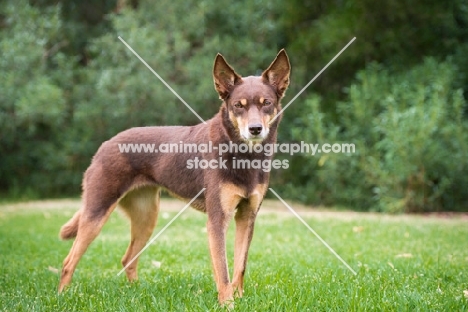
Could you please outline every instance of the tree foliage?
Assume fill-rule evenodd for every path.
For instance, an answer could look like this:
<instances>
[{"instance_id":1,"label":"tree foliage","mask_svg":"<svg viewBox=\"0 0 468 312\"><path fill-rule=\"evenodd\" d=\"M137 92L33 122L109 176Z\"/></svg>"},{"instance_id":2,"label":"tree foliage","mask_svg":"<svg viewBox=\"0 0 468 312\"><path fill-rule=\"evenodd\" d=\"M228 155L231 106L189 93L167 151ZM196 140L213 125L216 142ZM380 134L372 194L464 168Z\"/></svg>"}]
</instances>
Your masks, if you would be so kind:
<instances>
[{"instance_id":1,"label":"tree foliage","mask_svg":"<svg viewBox=\"0 0 468 312\"><path fill-rule=\"evenodd\" d=\"M220 103L213 88L211 73L214 56L220 51L242 75L260 74L279 49L287 48L293 67L292 83L285 104L353 37L358 38L285 113L279 135L281 142L304 141L316 143L354 142L358 153L351 155L298 156L290 158L290 169L273 173L272 184L284 186L281 195L309 203L343 205L363 210L402 211L466 210L467 169L466 104L468 78L466 74L468 46L468 4L464 0L438 1L374 1L364 0L336 1L191 1L187 2L135 0L65 1L57 0L3 1L0 6L0 192L10 197L43 197L77 195L82 175L99 144L128 127L149 125L196 124L198 120L144 65L118 38L122 38L205 119L215 115Z\"/></svg>"},{"instance_id":2,"label":"tree foliage","mask_svg":"<svg viewBox=\"0 0 468 312\"><path fill-rule=\"evenodd\" d=\"M320 154L315 157L309 156L295 157L297 169L290 172L298 175L299 185L291 187L290 192L305 202L347 205L352 205L358 209L397 212L415 212L438 211L448 209L465 210L464 201L468 194L464 177L467 173L468 139L468 123L463 116L463 109L466 105L461 89L455 87L457 68L450 62L438 63L433 57L404 73L396 74L377 64L372 64L366 69L358 73L356 82L348 89L348 99L338 104L338 122L325 122L326 116L320 108L321 97L310 98L305 104L308 113L300 117L296 128L291 129L291 137L296 140L315 141L320 143L331 142L344 142L356 144L356 154ZM308 128L307 133L297 130L302 128Z\"/></svg>"}]
</instances>

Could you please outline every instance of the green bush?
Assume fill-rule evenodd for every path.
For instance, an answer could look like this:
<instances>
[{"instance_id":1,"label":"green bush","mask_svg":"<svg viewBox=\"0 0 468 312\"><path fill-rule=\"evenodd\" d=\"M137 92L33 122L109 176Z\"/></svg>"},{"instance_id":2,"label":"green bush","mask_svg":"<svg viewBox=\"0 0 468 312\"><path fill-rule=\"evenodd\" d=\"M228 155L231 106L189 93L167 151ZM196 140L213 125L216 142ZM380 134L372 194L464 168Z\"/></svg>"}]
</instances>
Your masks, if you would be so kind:
<instances>
[{"instance_id":1,"label":"green bush","mask_svg":"<svg viewBox=\"0 0 468 312\"><path fill-rule=\"evenodd\" d=\"M360 210L372 210L392 212L418 212L448 210L466 210L464 199L468 194L468 165L466 160L468 155L468 122L462 117L465 104L461 90L455 88L457 68L449 62L440 63L429 57L424 63L400 74L393 73L374 63L357 75L357 82L348 89L349 99L338 104L338 122L325 121L319 107L320 99L314 96L306 101L304 111L310 111L300 118L290 135L295 139L322 143L346 142L356 144L356 153L351 155L335 154L322 154L318 156L301 156L293 159L300 174L292 176L300 187L291 188L299 199L314 203L351 205Z\"/></svg>"},{"instance_id":2,"label":"green bush","mask_svg":"<svg viewBox=\"0 0 468 312\"><path fill-rule=\"evenodd\" d=\"M59 7L50 8L43 11L28 5L25 0L20 3L9 2L0 4L0 13L7 18L3 21L9 26L2 30L0 41L0 49L2 53L0 60L0 135L1 139L0 150L1 157L0 166L0 189L7 189L16 197L20 197L20 191L29 196L35 196L44 191L51 191L51 182L47 182L45 178L64 161L65 156L60 149L56 134L58 129L64 126L66 106L66 101L64 91L54 80L50 74L50 67L55 58L59 57L60 53L54 53L54 48L61 40ZM31 185L36 185L33 191Z\"/></svg>"}]
</instances>

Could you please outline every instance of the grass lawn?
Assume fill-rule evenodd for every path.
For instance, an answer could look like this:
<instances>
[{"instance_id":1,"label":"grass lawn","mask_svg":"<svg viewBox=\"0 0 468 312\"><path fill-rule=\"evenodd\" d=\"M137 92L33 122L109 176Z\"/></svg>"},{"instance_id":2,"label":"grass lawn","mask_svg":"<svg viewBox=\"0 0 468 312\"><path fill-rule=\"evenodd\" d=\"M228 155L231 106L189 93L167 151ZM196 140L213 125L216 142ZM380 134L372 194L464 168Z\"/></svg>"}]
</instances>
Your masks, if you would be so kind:
<instances>
[{"instance_id":1,"label":"grass lawn","mask_svg":"<svg viewBox=\"0 0 468 312\"><path fill-rule=\"evenodd\" d=\"M444 218L417 216L392 216L346 212L307 211L297 205L292 204L312 228L322 236L357 272L356 277L340 262L279 202L266 201L258 218L246 274L244 298L235 300L236 310L241 311L468 311L468 220L464 218ZM58 240L59 229L79 207L79 201L64 200L0 205L0 311L223 311L217 305L217 297L210 264L205 226L206 216L193 210L186 211L140 258L138 282L129 284L124 275L116 276L121 268L120 260L126 249L129 238L129 222L118 213L114 213L98 238L90 247L77 268L72 285L64 294L58 295L56 290L61 264L73 242ZM179 201L163 200L156 233L185 205ZM232 272L234 226L231 224L228 241L230 266Z\"/></svg>"}]
</instances>

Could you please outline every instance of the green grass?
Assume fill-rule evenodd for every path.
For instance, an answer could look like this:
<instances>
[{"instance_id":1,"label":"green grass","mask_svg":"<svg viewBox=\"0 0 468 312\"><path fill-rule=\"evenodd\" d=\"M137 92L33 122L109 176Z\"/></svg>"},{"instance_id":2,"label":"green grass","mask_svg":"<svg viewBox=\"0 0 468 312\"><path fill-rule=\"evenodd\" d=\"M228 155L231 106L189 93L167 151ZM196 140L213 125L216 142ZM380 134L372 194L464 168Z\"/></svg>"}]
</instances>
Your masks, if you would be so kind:
<instances>
[{"instance_id":1,"label":"green grass","mask_svg":"<svg viewBox=\"0 0 468 312\"><path fill-rule=\"evenodd\" d=\"M263 207L276 206L275 211L261 214L258 218L246 275L244 298L235 301L237 311L468 311L468 301L463 291L468 289L468 220L413 216L391 216L342 212L301 212L305 219L359 274L354 276L296 219L277 203L267 202ZM58 240L58 231L78 207L80 203L63 201L57 203L0 205L0 310L7 311L223 311L218 305L209 259L205 226L206 216L195 211L186 211L141 257L139 267L140 282L129 284L123 276L115 276L121 268L120 260L127 246L129 237L128 220L115 212L98 238L90 247L78 266L71 286L62 296L56 293L59 276L57 272L72 243ZM165 212L163 206L156 232L176 214L175 209ZM228 244L230 261L232 256L234 226L231 224ZM182 209L183 203L165 201ZM161 262L160 268L152 264L154 260Z\"/></svg>"}]
</instances>

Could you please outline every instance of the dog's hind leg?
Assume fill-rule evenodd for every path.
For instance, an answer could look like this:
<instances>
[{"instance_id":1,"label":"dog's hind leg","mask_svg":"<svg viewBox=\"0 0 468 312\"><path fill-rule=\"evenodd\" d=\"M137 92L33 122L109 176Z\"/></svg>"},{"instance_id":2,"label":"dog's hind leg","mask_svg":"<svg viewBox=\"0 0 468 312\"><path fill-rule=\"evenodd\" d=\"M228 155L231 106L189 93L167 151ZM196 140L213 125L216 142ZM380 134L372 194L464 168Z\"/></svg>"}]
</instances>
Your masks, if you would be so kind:
<instances>
[{"instance_id":1,"label":"dog's hind leg","mask_svg":"<svg viewBox=\"0 0 468 312\"><path fill-rule=\"evenodd\" d=\"M159 210L159 200L160 190L155 187L143 187L134 190L128 194L121 200L120 205L131 220L131 240L126 252L122 259L122 263L123 267L128 266L125 270L129 281L135 280L138 278L137 271L138 256L130 265L129 263L143 248L152 234L157 221L157 218Z\"/></svg>"},{"instance_id":2,"label":"dog's hind leg","mask_svg":"<svg viewBox=\"0 0 468 312\"><path fill-rule=\"evenodd\" d=\"M85 207L84 207L79 219L78 229L76 238L70 251L63 263L60 281L58 291L62 292L64 288L70 284L76 267L79 261L93 240L97 237L112 211L113 211L117 204L117 198L115 198L114 202L105 208L100 207L99 215ZM85 201L85 205L87 205L86 200Z\"/></svg>"},{"instance_id":3,"label":"dog's hind leg","mask_svg":"<svg viewBox=\"0 0 468 312\"><path fill-rule=\"evenodd\" d=\"M63 263L60 281L58 291L62 292L65 287L71 283L73 274L78 263L90 244L97 236L110 215L117 205L120 195L118 190L121 185L121 181L114 179L110 180L106 179L101 166L97 165L93 165L86 171L83 186L83 206L79 212L64 226L72 229L70 236L74 236L76 231L76 238L70 251ZM65 238L70 238L64 234ZM76 225L77 229L73 229Z\"/></svg>"}]
</instances>

